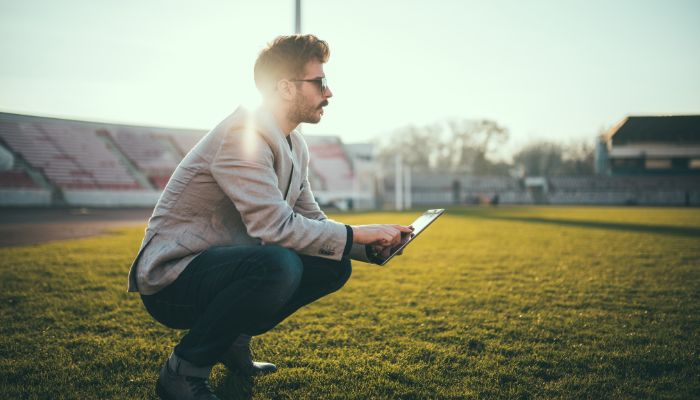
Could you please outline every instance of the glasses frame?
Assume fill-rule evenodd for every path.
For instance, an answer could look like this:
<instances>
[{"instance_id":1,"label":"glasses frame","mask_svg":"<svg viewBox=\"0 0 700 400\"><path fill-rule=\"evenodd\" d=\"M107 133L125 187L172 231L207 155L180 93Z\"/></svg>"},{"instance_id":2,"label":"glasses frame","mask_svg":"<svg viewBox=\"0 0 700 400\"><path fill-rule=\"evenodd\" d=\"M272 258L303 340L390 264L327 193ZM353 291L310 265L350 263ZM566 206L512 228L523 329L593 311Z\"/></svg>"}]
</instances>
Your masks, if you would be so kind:
<instances>
[{"instance_id":1,"label":"glasses frame","mask_svg":"<svg viewBox=\"0 0 700 400\"><path fill-rule=\"evenodd\" d=\"M322 95L323 94L330 90L327 83L327 78L325 77L317 77L319 78L309 79L293 79L289 81L294 82L311 82L316 83L321 91Z\"/></svg>"}]
</instances>

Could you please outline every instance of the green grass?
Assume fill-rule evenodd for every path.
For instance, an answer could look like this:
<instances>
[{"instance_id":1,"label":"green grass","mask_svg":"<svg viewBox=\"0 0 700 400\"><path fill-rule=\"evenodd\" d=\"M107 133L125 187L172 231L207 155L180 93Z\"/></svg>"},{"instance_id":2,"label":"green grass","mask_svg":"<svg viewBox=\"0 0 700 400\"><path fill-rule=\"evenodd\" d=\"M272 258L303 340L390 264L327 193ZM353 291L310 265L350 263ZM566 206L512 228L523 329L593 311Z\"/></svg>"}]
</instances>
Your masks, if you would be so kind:
<instances>
[{"instance_id":1,"label":"green grass","mask_svg":"<svg viewBox=\"0 0 700 400\"><path fill-rule=\"evenodd\" d=\"M397 259L384 268L355 262L353 277L342 290L305 308L267 334L253 340L257 358L278 363L279 373L247 381L227 374L220 365L215 368L212 383L222 399L381 398L700 398L700 211L696 209L650 208L505 207L452 209ZM182 333L162 327L147 315L137 295L125 293L128 267L140 243L143 226L89 239L0 249L0 399L48 399L151 399L158 368ZM418 212L334 215L346 223L411 222Z\"/></svg>"}]
</instances>

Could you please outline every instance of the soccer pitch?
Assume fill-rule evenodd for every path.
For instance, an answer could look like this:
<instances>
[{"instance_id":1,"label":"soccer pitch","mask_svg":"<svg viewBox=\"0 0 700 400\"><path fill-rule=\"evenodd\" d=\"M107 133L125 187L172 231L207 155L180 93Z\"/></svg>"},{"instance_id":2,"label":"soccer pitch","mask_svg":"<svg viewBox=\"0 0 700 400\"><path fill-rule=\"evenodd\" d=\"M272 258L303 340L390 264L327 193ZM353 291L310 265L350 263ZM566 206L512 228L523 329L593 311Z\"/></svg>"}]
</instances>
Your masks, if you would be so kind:
<instances>
[{"instance_id":1,"label":"soccer pitch","mask_svg":"<svg viewBox=\"0 0 700 400\"><path fill-rule=\"evenodd\" d=\"M227 373L221 365L215 368L211 384L222 399L294 399L631 398L700 398L700 210L675 208L522 207L474 208L451 209L385 268L355 262L353 276L344 288L297 313L267 334L252 341L256 359L276 362L279 372L250 381ZM182 333L161 326L147 315L137 295L125 293L128 268L142 238L143 227L134 227L93 238L0 249L0 399L153 399L158 368ZM338 214L331 217L346 223L410 223L421 211L397 213Z\"/></svg>"}]
</instances>

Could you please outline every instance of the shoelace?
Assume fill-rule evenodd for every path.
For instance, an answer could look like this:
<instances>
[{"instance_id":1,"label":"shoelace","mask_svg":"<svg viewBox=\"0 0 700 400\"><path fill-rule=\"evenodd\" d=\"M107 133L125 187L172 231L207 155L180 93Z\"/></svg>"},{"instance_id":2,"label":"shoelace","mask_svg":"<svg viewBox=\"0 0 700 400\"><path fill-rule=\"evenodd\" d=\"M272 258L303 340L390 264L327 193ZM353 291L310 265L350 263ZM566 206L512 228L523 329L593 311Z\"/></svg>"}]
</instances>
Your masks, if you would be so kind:
<instances>
[{"instance_id":1,"label":"shoelace","mask_svg":"<svg viewBox=\"0 0 700 400\"><path fill-rule=\"evenodd\" d=\"M190 385L193 391L196 396L208 394L213 394L212 390L209 384L208 379L197 377L192 377L188 376L184 378Z\"/></svg>"}]
</instances>

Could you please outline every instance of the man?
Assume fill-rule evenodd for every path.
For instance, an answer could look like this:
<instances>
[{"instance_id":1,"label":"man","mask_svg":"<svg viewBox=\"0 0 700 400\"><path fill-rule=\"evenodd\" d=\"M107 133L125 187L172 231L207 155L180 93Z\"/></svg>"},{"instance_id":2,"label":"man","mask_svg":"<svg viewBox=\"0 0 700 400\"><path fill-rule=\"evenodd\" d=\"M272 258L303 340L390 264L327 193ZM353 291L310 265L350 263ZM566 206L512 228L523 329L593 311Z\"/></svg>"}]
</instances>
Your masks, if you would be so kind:
<instances>
[{"instance_id":1,"label":"man","mask_svg":"<svg viewBox=\"0 0 700 400\"><path fill-rule=\"evenodd\" d=\"M156 388L157 394L163 399L216 399L207 382L213 364L221 361L229 370L250 375L276 371L274 364L252 362L249 337L267 332L301 307L341 288L351 275L350 258L367 262L382 260L377 256L400 242L402 233L409 233L412 228L399 225L372 225L350 226L327 219L314 199L308 180L308 150L303 137L295 129L301 122L318 123L332 93L326 82L323 67L329 56L328 44L312 35L280 36L260 53L254 67L255 82L263 97L263 105L255 112L239 108L206 135L187 155L176 169L161 196L149 221L141 248L129 274L129 290L140 292L145 307L154 318L168 327L188 330L162 367Z\"/></svg>"}]
</instances>

